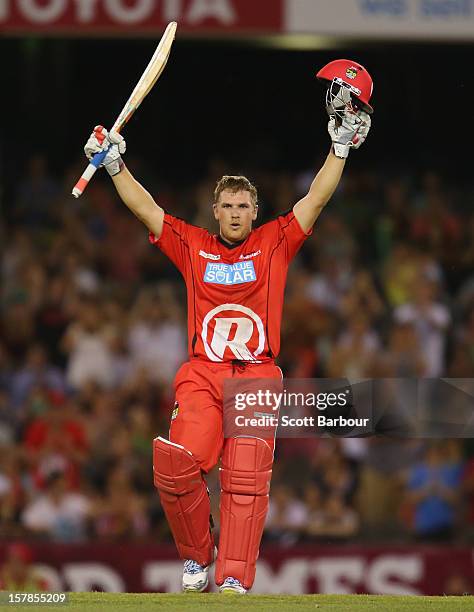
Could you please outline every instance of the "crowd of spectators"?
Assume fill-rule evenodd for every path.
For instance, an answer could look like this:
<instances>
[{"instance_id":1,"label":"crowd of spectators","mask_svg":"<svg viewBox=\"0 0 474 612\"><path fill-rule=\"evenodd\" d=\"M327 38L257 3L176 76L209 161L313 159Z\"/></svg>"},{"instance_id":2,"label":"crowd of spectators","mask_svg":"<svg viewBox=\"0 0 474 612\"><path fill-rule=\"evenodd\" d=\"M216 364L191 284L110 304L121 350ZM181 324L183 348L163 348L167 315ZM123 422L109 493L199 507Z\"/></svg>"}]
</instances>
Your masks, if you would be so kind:
<instances>
[{"instance_id":1,"label":"crowd of spectators","mask_svg":"<svg viewBox=\"0 0 474 612\"><path fill-rule=\"evenodd\" d=\"M4 210L1 227L0 362L0 537L20 538L26 534L60 541L146 539L164 541L170 537L151 477L152 438L166 434L173 405L172 378L187 355L184 284L172 264L149 243L146 230L118 200L109 181L96 179L82 198L74 202L67 194L78 169L72 167L60 182L50 174L45 157L32 157L17 192ZM383 176L349 171L290 269L283 322L280 364L287 377L411 378L428 377L472 378L474 369L474 215L468 206L469 194L430 171L420 176ZM442 440L378 438L279 439L265 539L288 546L297 542L399 537L447 541L472 535L474 527L474 447L468 439ZM231 169L221 160L211 163L209 173L199 184L173 187L146 183L166 210L212 229L210 202L214 180ZM307 189L313 170L291 175L256 171L249 176L258 185L263 219L288 209ZM218 478L215 469L208 478L218 530Z\"/></svg>"}]
</instances>

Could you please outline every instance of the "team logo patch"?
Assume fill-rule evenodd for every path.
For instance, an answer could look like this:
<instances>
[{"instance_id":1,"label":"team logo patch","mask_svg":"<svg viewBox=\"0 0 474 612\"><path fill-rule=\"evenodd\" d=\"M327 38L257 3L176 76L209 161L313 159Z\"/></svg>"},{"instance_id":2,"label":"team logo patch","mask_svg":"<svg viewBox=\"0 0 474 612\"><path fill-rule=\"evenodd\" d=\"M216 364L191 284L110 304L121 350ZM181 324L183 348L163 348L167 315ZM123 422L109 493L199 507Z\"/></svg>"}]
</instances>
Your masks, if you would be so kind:
<instances>
[{"instance_id":1,"label":"team logo patch","mask_svg":"<svg viewBox=\"0 0 474 612\"><path fill-rule=\"evenodd\" d=\"M174 407L171 416L171 420L177 419L176 418L178 414L179 409L179 405L177 401L176 401L174 405Z\"/></svg>"},{"instance_id":2,"label":"team logo patch","mask_svg":"<svg viewBox=\"0 0 474 612\"><path fill-rule=\"evenodd\" d=\"M204 275L204 282L225 285L233 285L251 282L256 280L256 275L253 261L243 261L232 264L214 263L207 263Z\"/></svg>"},{"instance_id":3,"label":"team logo patch","mask_svg":"<svg viewBox=\"0 0 474 612\"><path fill-rule=\"evenodd\" d=\"M259 362L258 357L264 350L265 342L265 334L263 322L259 315L246 306L233 303L226 303L218 306L209 311L203 319L201 336L206 354L211 361L218 362L223 361L226 351L231 353L238 359L248 361Z\"/></svg>"},{"instance_id":4,"label":"team logo patch","mask_svg":"<svg viewBox=\"0 0 474 612\"><path fill-rule=\"evenodd\" d=\"M355 79L357 76L358 72L356 68L352 66L346 69L346 76L350 79Z\"/></svg>"}]
</instances>

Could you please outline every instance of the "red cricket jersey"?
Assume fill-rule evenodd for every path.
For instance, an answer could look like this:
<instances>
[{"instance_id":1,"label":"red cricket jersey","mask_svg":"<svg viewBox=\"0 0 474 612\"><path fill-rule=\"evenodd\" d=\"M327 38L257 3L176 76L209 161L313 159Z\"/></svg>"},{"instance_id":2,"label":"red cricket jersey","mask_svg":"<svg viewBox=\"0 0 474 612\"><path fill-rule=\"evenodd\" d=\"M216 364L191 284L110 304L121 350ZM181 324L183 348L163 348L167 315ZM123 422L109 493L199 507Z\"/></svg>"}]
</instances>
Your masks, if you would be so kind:
<instances>
[{"instance_id":1,"label":"red cricket jersey","mask_svg":"<svg viewBox=\"0 0 474 612\"><path fill-rule=\"evenodd\" d=\"M190 357L215 362L237 360L263 362L271 360L278 355L280 347L280 330L285 286L288 266L304 241L312 232L304 233L293 212L289 212L253 230L244 241L236 245L228 245L219 236L165 213L162 235L158 239L150 232L150 241L172 260L183 276L187 287L188 311L188 337Z\"/></svg>"}]
</instances>

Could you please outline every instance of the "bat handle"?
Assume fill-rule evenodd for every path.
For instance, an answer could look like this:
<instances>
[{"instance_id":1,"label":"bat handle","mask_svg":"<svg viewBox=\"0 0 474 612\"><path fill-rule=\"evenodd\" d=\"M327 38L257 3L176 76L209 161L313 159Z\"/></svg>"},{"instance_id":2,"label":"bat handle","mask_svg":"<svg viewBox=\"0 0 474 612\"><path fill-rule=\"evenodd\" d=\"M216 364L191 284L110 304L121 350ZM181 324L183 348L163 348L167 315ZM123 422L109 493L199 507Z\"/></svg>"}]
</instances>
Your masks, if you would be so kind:
<instances>
[{"instance_id":1,"label":"bat handle","mask_svg":"<svg viewBox=\"0 0 474 612\"><path fill-rule=\"evenodd\" d=\"M109 149L95 154L91 159L88 165L72 190L72 194L75 198L79 198L82 194L98 168L99 168L105 157Z\"/></svg>"}]
</instances>

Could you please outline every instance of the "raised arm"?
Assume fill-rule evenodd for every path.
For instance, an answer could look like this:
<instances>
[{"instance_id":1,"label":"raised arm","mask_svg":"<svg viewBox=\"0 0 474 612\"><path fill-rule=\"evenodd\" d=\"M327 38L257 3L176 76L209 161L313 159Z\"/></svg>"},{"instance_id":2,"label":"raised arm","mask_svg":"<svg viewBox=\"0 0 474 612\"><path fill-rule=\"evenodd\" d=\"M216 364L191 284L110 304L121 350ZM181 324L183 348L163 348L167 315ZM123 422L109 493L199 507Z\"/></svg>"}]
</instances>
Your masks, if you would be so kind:
<instances>
[{"instance_id":1,"label":"raised arm","mask_svg":"<svg viewBox=\"0 0 474 612\"><path fill-rule=\"evenodd\" d=\"M344 112L339 111L339 116L342 116L342 121L336 118L336 114L331 114L331 108L327 109L330 114L328 130L332 140L331 150L324 164L314 179L307 194L293 206L293 212L303 230L307 232L311 229L321 212L335 191L340 181L347 157L351 148L358 148L364 141L370 128L370 116L362 111L355 111L348 107Z\"/></svg>"},{"instance_id":2,"label":"raised arm","mask_svg":"<svg viewBox=\"0 0 474 612\"><path fill-rule=\"evenodd\" d=\"M136 180L125 166L120 155L125 153L126 145L122 136L116 132L108 132L101 126L96 126L84 149L88 159L96 153L110 146L109 152L105 158L103 164L111 177L119 195L123 202L139 220L143 222L146 226L158 239L161 235L163 227L164 211L155 201L149 192Z\"/></svg>"},{"instance_id":3,"label":"raised arm","mask_svg":"<svg viewBox=\"0 0 474 612\"><path fill-rule=\"evenodd\" d=\"M150 231L158 238L161 236L163 227L164 211L155 201L149 192L135 179L127 168L123 165L121 171L112 177L115 186L120 197L125 204L139 220L143 222Z\"/></svg>"},{"instance_id":4,"label":"raised arm","mask_svg":"<svg viewBox=\"0 0 474 612\"><path fill-rule=\"evenodd\" d=\"M346 159L338 158L331 150L324 164L312 182L308 193L294 205L293 212L304 232L308 232L313 226L322 210L333 194L339 183L345 165Z\"/></svg>"}]
</instances>

